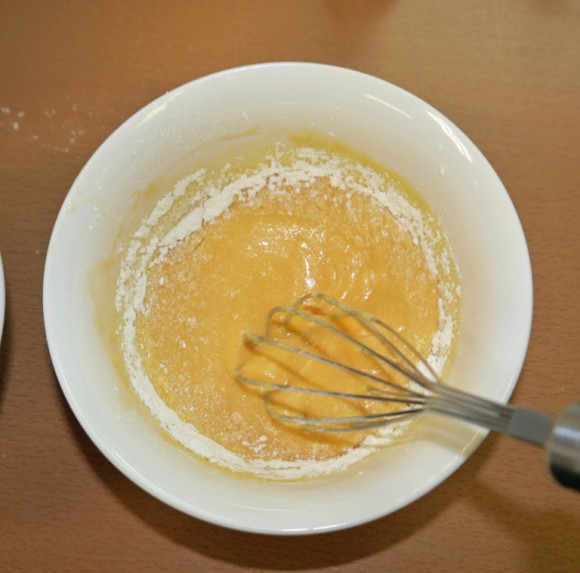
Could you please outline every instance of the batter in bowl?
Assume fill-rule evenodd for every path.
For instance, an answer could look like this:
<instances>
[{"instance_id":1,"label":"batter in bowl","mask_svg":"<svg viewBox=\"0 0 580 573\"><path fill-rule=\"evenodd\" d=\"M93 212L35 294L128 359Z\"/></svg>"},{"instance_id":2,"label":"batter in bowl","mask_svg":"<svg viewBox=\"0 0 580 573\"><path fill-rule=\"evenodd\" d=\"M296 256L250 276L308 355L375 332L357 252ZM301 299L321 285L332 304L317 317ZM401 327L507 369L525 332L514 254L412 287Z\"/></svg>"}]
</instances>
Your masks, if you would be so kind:
<instances>
[{"instance_id":1,"label":"batter in bowl","mask_svg":"<svg viewBox=\"0 0 580 573\"><path fill-rule=\"evenodd\" d=\"M169 434L189 450L227 469L275 479L291 479L337 471L372 453L389 435L354 433L334 435L304 432L271 419L259 395L233 379L245 331L261 332L270 307L290 303L307 292L324 291L358 309L379 316L400 330L441 372L452 353L459 311L459 278L446 238L423 202L399 178L336 149L296 145L278 146L253 166L240 162L212 173L200 169L180 182L158 205L134 235L125 255L117 290L117 306L121 319L120 338L125 368L135 390Z\"/></svg>"}]
</instances>

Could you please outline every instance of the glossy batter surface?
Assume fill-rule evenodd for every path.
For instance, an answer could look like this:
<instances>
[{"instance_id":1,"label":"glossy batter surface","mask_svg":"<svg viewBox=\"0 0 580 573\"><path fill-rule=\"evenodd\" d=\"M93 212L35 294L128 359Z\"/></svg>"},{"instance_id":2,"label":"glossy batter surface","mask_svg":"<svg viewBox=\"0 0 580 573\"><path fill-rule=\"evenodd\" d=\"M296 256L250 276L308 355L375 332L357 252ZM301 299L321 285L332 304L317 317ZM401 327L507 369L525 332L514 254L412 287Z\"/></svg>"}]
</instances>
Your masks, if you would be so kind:
<instances>
[{"instance_id":1,"label":"glossy batter surface","mask_svg":"<svg viewBox=\"0 0 580 573\"><path fill-rule=\"evenodd\" d=\"M244 331L262 332L269 309L280 304L290 304L304 293L317 290L333 295L358 309L371 312L402 329L407 337L427 356L440 324L441 288L423 250L390 212L370 195L333 187L325 177L312 184L283 191L264 188L250 201L239 196L225 213L178 243L163 258L148 270L145 312L138 315L135 326L144 366L157 393L179 417L219 444L242 457L272 460L329 459L340 455L363 440L363 434L322 435L305 432L274 421L267 412L260 396L232 378L240 356ZM330 375L319 384L332 388L334 381Z\"/></svg>"}]
</instances>

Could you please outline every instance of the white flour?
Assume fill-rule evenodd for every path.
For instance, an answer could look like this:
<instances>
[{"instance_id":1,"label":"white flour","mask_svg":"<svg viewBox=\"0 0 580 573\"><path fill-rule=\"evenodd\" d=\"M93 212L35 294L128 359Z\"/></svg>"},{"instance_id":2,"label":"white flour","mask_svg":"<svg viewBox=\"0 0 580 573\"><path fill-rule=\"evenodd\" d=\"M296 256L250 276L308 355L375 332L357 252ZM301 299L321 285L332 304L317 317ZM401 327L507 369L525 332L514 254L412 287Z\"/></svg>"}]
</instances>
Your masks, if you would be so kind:
<instances>
[{"instance_id":1,"label":"white flour","mask_svg":"<svg viewBox=\"0 0 580 573\"><path fill-rule=\"evenodd\" d=\"M143 221L129 245L121 267L116 294L116 307L121 316L121 345L125 366L132 384L140 397L163 427L187 449L217 465L239 472L274 479L296 479L330 473L351 465L383 446L402 431L402 424L388 426L377 434L370 436L359 446L334 459L287 461L282 460L244 459L203 435L191 424L185 422L159 397L146 372L136 342L135 320L139 313L147 313L146 298L148 268L163 259L177 243L225 213L235 199L250 200L265 187L271 193L283 193L285 189L311 185L321 178L326 178L332 187L348 192L360 192L371 196L390 211L402 228L410 233L415 243L420 245L431 273L440 278L441 292L439 329L434 338L429 363L440 373L449 355L455 329L454 319L446 310L456 295L445 282L453 262L448 250L437 247L442 241L431 216L411 204L392 186L388 186L384 177L373 170L341 157L310 148L286 151L279 149L256 168L243 174L227 165L217 177L209 176L204 170L200 170L180 181L173 190L160 200L148 218ZM257 455L264 446L263 437L251 447Z\"/></svg>"}]
</instances>

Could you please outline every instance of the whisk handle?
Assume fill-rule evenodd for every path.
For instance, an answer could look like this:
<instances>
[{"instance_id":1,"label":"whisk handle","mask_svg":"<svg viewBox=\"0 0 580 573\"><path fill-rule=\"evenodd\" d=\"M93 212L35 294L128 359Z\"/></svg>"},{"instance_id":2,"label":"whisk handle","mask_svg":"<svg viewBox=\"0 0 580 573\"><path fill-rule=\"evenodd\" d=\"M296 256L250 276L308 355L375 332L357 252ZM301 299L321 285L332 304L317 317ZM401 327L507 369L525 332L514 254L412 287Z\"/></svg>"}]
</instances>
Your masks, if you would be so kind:
<instances>
[{"instance_id":1,"label":"whisk handle","mask_svg":"<svg viewBox=\"0 0 580 573\"><path fill-rule=\"evenodd\" d=\"M553 475L560 484L580 491L580 402L568 406L559 416L554 418L543 413L518 407L514 408L511 415L509 424L505 431L511 436L546 448L549 467Z\"/></svg>"},{"instance_id":2,"label":"whisk handle","mask_svg":"<svg viewBox=\"0 0 580 573\"><path fill-rule=\"evenodd\" d=\"M511 414L509 424L505 432L513 437L540 446L546 446L551 435L554 424L554 419L550 416L541 412L520 407L514 407Z\"/></svg>"},{"instance_id":3,"label":"whisk handle","mask_svg":"<svg viewBox=\"0 0 580 573\"><path fill-rule=\"evenodd\" d=\"M551 437L547 443L548 463L554 477L563 485L580 491L580 402L568 406L557 418L553 426Z\"/></svg>"}]
</instances>

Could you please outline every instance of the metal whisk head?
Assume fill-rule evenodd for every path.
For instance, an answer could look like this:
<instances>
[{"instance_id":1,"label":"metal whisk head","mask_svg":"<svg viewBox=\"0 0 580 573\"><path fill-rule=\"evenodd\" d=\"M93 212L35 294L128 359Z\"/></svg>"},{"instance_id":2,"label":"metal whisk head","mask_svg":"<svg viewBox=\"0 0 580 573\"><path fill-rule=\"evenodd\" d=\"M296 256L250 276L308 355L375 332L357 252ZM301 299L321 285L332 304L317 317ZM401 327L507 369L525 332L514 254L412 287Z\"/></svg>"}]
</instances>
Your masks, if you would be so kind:
<instances>
[{"instance_id":1,"label":"metal whisk head","mask_svg":"<svg viewBox=\"0 0 580 573\"><path fill-rule=\"evenodd\" d=\"M427 411L450 415L492 429L504 431L511 419L512 408L475 397L445 385L424 357L396 330L375 316L357 311L326 294L314 293L303 296L291 306L273 307L268 316L265 336L249 333L245 335L246 344L252 348L252 356L261 357L256 368L252 358L241 363L235 374L237 380L261 388L267 410L275 419L317 431L347 431L371 429ZM321 379L330 380L333 387L320 383ZM302 399L290 398L290 394L303 395Z\"/></svg>"},{"instance_id":2,"label":"metal whisk head","mask_svg":"<svg viewBox=\"0 0 580 573\"><path fill-rule=\"evenodd\" d=\"M427 412L446 415L489 429L506 433L521 440L546 447L551 471L561 484L580 490L580 402L571 405L555 418L537 411L501 404L475 396L444 384L425 358L395 329L372 315L358 312L327 295L316 293L303 296L294 305L274 307L268 314L266 336L249 333L245 337L248 353L235 372L236 380L257 388L261 392L270 415L277 420L315 431L340 432L371 429Z\"/></svg>"}]
</instances>

